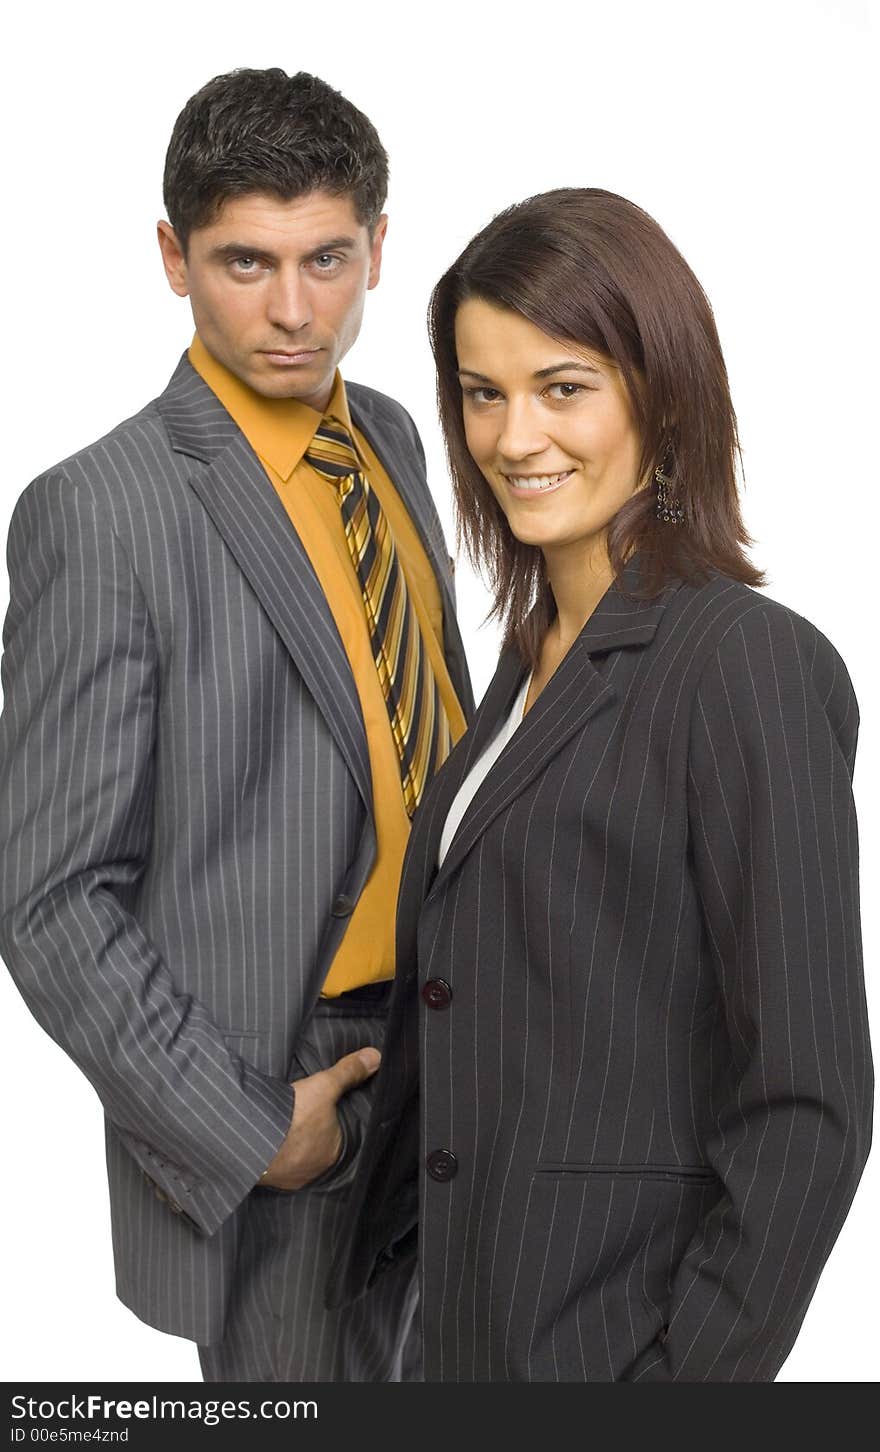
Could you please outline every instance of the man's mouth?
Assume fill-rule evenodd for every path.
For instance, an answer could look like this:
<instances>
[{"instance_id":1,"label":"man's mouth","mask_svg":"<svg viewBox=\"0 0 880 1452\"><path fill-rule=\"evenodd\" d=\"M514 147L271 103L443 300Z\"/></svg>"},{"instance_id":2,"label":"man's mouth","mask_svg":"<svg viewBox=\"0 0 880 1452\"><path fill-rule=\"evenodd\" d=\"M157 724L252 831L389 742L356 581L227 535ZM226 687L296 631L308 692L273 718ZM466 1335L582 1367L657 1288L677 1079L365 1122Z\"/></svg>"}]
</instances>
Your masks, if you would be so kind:
<instances>
[{"instance_id":1,"label":"man's mouth","mask_svg":"<svg viewBox=\"0 0 880 1452\"><path fill-rule=\"evenodd\" d=\"M310 362L322 349L314 348L312 349L286 350L262 350L263 355L269 360L282 366L291 366Z\"/></svg>"}]
</instances>

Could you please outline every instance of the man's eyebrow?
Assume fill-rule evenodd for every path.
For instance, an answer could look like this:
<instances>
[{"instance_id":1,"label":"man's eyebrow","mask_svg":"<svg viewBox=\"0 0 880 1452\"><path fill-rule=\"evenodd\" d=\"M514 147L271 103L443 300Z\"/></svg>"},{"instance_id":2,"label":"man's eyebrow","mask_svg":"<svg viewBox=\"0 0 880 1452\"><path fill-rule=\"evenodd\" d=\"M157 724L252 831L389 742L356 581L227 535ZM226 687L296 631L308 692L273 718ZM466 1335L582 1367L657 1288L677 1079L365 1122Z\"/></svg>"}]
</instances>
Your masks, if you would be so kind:
<instances>
[{"instance_id":1,"label":"man's eyebrow","mask_svg":"<svg viewBox=\"0 0 880 1452\"><path fill-rule=\"evenodd\" d=\"M223 260L239 256L256 257L267 260L273 260L275 255L261 248L249 245L245 242L232 242L219 244L211 249L211 256Z\"/></svg>"},{"instance_id":2,"label":"man's eyebrow","mask_svg":"<svg viewBox=\"0 0 880 1452\"><path fill-rule=\"evenodd\" d=\"M305 258L312 258L323 254L330 251L351 250L357 246L357 239L347 235L342 235L323 242L304 255Z\"/></svg>"},{"instance_id":3,"label":"man's eyebrow","mask_svg":"<svg viewBox=\"0 0 880 1452\"><path fill-rule=\"evenodd\" d=\"M242 256L253 257L269 261L277 261L277 254L260 247L243 242L232 241L212 247L211 255L220 260L230 260L235 257ZM310 260L327 252L353 249L357 244L355 238L347 235L342 235L322 242L304 254L303 260Z\"/></svg>"},{"instance_id":4,"label":"man's eyebrow","mask_svg":"<svg viewBox=\"0 0 880 1452\"><path fill-rule=\"evenodd\" d=\"M542 379L564 371L579 371L599 375L601 371L593 365L586 363L570 361L566 361L535 371L532 376L536 379ZM470 369L458 368L459 376L466 376L471 377L481 382L489 384L493 381L487 376Z\"/></svg>"}]
</instances>

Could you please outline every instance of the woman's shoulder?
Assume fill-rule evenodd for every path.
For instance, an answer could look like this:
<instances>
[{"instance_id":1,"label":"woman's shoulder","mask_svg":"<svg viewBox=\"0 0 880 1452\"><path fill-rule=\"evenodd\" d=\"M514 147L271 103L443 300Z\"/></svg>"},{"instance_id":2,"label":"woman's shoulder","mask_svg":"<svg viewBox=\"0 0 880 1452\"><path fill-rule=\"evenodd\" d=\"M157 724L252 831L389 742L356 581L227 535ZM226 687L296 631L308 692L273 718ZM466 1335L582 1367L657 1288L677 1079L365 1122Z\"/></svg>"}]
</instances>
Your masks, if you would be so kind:
<instances>
[{"instance_id":1,"label":"woman's shoulder","mask_svg":"<svg viewBox=\"0 0 880 1452\"><path fill-rule=\"evenodd\" d=\"M683 583L675 595L679 603L678 629L696 627L700 638L699 681L709 691L713 682L722 682L725 696L742 711L782 708L785 703L816 702L834 727L851 729L858 721L858 707L847 667L837 648L813 622L775 598L718 572L699 584Z\"/></svg>"},{"instance_id":2,"label":"woman's shoulder","mask_svg":"<svg viewBox=\"0 0 880 1452\"><path fill-rule=\"evenodd\" d=\"M704 622L710 650L722 648L730 635L751 640L769 638L787 652L792 651L820 664L842 661L834 645L814 623L787 605L765 593L719 572L713 572L700 583L682 582L678 592L681 614L690 621L700 619Z\"/></svg>"}]
</instances>

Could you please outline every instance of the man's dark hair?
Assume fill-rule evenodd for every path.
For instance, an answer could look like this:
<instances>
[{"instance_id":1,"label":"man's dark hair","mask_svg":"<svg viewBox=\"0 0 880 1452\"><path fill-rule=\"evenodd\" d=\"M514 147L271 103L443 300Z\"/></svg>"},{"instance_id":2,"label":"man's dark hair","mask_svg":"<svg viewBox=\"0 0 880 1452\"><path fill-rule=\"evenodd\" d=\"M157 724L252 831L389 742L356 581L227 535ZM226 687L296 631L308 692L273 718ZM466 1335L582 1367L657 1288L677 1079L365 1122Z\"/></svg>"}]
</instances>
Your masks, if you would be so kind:
<instances>
[{"instance_id":1,"label":"man's dark hair","mask_svg":"<svg viewBox=\"0 0 880 1452\"><path fill-rule=\"evenodd\" d=\"M187 102L175 124L166 157L163 188L168 217L185 252L192 231L209 223L229 197L263 192L287 201L320 189L338 196L350 195L357 218L372 234L387 195L388 159L374 126L352 103L319 78L302 71L290 77L280 68L262 70L241 68L212 79Z\"/></svg>"}]
</instances>

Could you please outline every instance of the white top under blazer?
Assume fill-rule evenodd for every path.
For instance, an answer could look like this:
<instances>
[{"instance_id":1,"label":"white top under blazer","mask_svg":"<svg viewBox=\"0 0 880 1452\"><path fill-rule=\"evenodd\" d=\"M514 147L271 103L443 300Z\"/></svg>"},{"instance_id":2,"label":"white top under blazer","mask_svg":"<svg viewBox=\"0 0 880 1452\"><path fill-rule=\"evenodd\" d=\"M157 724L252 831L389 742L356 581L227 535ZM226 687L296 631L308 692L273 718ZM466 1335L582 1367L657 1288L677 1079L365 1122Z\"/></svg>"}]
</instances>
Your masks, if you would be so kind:
<instances>
[{"instance_id":1,"label":"white top under blazer","mask_svg":"<svg viewBox=\"0 0 880 1452\"><path fill-rule=\"evenodd\" d=\"M464 779L450 807L443 830L438 851L438 868L442 863L468 807L489 771L523 720L525 705L533 673L529 672L513 704L511 711L495 736L477 759Z\"/></svg>"}]
</instances>

